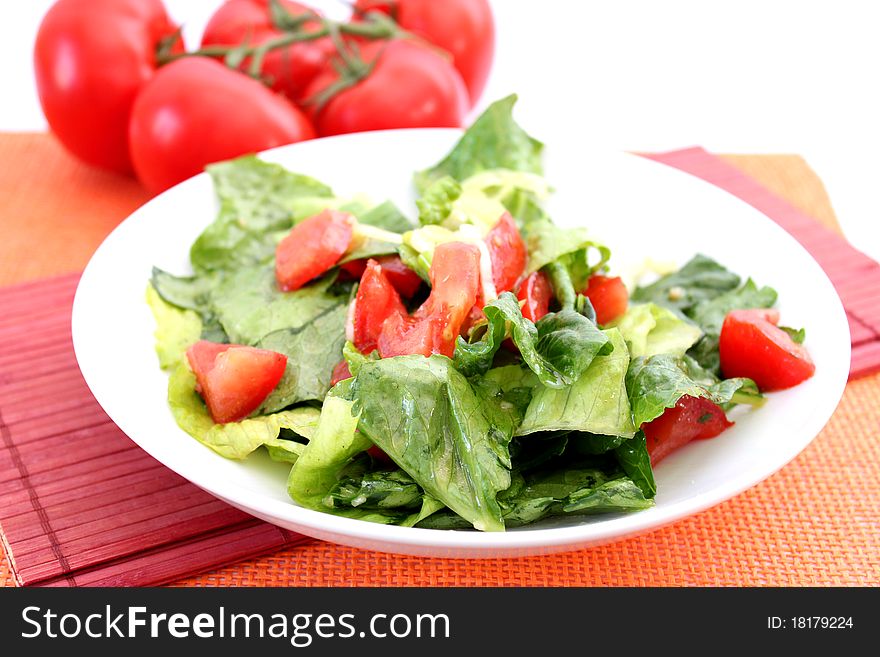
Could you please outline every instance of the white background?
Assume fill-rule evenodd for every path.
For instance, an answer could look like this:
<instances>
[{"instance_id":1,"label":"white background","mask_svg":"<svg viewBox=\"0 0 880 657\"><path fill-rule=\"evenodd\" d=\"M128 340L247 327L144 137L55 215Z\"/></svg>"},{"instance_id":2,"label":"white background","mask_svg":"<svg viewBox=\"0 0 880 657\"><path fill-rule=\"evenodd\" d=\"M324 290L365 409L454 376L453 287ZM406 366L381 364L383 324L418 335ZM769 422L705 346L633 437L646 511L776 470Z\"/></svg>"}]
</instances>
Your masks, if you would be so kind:
<instances>
[{"instance_id":1,"label":"white background","mask_svg":"<svg viewBox=\"0 0 880 657\"><path fill-rule=\"evenodd\" d=\"M797 153L803 155L825 183L846 235L859 248L880 260L880 127L880 4L872 0L740 0L736 2L657 0L494 0L498 37L495 66L480 106L513 91L519 93L518 119L536 136L549 143L577 134L595 147L639 151L658 151L698 145L719 153ZM0 131L47 129L34 89L31 59L34 37L40 21L52 0L1 0L0 5ZM221 0L165 0L174 19L183 24L187 45L196 46L204 23ZM311 4L338 18L346 15L344 2L317 0Z\"/></svg>"}]
</instances>

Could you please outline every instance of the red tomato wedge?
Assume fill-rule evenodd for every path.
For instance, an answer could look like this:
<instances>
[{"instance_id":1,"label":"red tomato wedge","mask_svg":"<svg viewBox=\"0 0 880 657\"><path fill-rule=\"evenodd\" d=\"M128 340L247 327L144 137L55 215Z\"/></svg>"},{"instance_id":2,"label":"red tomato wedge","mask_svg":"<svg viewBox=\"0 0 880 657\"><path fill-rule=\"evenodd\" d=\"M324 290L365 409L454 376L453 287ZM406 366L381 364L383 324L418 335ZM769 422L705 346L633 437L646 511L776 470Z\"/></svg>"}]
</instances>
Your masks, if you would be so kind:
<instances>
[{"instance_id":1,"label":"red tomato wedge","mask_svg":"<svg viewBox=\"0 0 880 657\"><path fill-rule=\"evenodd\" d=\"M779 319L779 311L759 309L733 310L726 316L720 333L719 346L721 368L725 378L736 377L747 377L753 379L761 391L783 390L794 386L813 376L815 366L807 350L801 345L794 342L790 336L776 325Z\"/></svg>"},{"instance_id":2,"label":"red tomato wedge","mask_svg":"<svg viewBox=\"0 0 880 657\"><path fill-rule=\"evenodd\" d=\"M443 353L451 357L454 350L454 340L451 346L445 345L441 338L444 328L443 318L439 315L417 318L404 315L393 315L385 322L378 340L378 349L381 357L385 358L403 355L418 354L428 356L434 353Z\"/></svg>"},{"instance_id":3,"label":"red tomato wedge","mask_svg":"<svg viewBox=\"0 0 880 657\"><path fill-rule=\"evenodd\" d=\"M187 358L197 380L197 389L204 399L212 419L217 423L239 422L255 411L280 381L284 373L287 361L287 356L275 352L242 345L219 344L200 340L187 350Z\"/></svg>"},{"instance_id":4,"label":"red tomato wedge","mask_svg":"<svg viewBox=\"0 0 880 657\"><path fill-rule=\"evenodd\" d=\"M347 250L352 238L354 219L349 213L331 210L325 210L320 213L302 221L279 243L276 249L276 278L280 288L284 291L295 291L316 277L324 273L333 267Z\"/></svg>"},{"instance_id":5,"label":"red tomato wedge","mask_svg":"<svg viewBox=\"0 0 880 657\"><path fill-rule=\"evenodd\" d=\"M384 323L378 342L379 353L383 357L407 354L421 354L426 356L437 353L452 357L456 340L463 324L477 300L480 279L479 268L480 253L476 246L460 242L449 242L438 245L435 250L430 271L432 287L431 294L425 302L411 317L393 315Z\"/></svg>"},{"instance_id":6,"label":"red tomato wedge","mask_svg":"<svg viewBox=\"0 0 880 657\"><path fill-rule=\"evenodd\" d=\"M486 235L485 240L491 261L493 274L493 282L498 293L511 290L522 275L526 265L527 257L526 247L514 220L510 214L505 212L497 223Z\"/></svg>"},{"instance_id":7,"label":"red tomato wedge","mask_svg":"<svg viewBox=\"0 0 880 657\"><path fill-rule=\"evenodd\" d=\"M375 260L369 259L355 298L353 314L353 341L357 349L363 353L369 353L376 349L383 325L388 318L394 316L406 316L407 312L401 301L400 296L389 280L381 266Z\"/></svg>"},{"instance_id":8,"label":"red tomato wedge","mask_svg":"<svg viewBox=\"0 0 880 657\"><path fill-rule=\"evenodd\" d=\"M723 410L711 400L700 397L684 396L671 408L666 409L662 415L650 422L644 423L641 427L645 434L647 447L653 466L674 451L696 439L708 439L718 435L727 428L733 425L726 417Z\"/></svg>"},{"instance_id":9,"label":"red tomato wedge","mask_svg":"<svg viewBox=\"0 0 880 657\"><path fill-rule=\"evenodd\" d=\"M628 304L628 291L620 277L608 277L601 275L594 275L589 278L587 287L582 293L590 299L596 314L597 323L602 325L607 324L626 312Z\"/></svg>"},{"instance_id":10,"label":"red tomato wedge","mask_svg":"<svg viewBox=\"0 0 880 657\"><path fill-rule=\"evenodd\" d=\"M341 360L334 368L332 374L330 383L331 387L342 381L353 377L352 376L347 361Z\"/></svg>"},{"instance_id":11,"label":"red tomato wedge","mask_svg":"<svg viewBox=\"0 0 880 657\"><path fill-rule=\"evenodd\" d=\"M422 279L412 270L403 263L399 256L393 255L389 255L377 258L377 261L387 278L394 287L403 297L408 298L412 297L422 284Z\"/></svg>"},{"instance_id":12,"label":"red tomato wedge","mask_svg":"<svg viewBox=\"0 0 880 657\"><path fill-rule=\"evenodd\" d=\"M399 256L393 255L387 255L375 259L390 282L400 295L406 298L412 297L421 285L422 279L412 270L403 263ZM340 269L354 279L360 279L366 269L367 259L361 259L348 262L340 266Z\"/></svg>"},{"instance_id":13,"label":"red tomato wedge","mask_svg":"<svg viewBox=\"0 0 880 657\"><path fill-rule=\"evenodd\" d=\"M522 316L535 323L549 312L549 305L553 295L553 291L549 279L544 273L539 271L529 275L519 286L518 299L525 302L522 306Z\"/></svg>"}]
</instances>

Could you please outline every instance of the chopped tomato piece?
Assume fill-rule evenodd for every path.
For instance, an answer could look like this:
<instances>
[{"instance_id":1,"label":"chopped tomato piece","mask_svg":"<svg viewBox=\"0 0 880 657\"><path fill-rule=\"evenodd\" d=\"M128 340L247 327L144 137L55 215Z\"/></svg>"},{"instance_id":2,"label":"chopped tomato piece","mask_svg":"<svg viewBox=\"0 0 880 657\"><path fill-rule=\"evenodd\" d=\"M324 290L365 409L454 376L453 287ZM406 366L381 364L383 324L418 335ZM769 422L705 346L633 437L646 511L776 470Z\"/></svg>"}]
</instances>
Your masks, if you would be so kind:
<instances>
[{"instance_id":1,"label":"chopped tomato piece","mask_svg":"<svg viewBox=\"0 0 880 657\"><path fill-rule=\"evenodd\" d=\"M716 436L734 424L726 418L723 409L710 400L702 397L683 396L673 408L667 408L662 415L650 422L644 423L641 428L645 432L647 448L653 466L674 451L696 439L708 439Z\"/></svg>"},{"instance_id":2,"label":"chopped tomato piece","mask_svg":"<svg viewBox=\"0 0 880 657\"><path fill-rule=\"evenodd\" d=\"M369 353L376 349L383 324L390 316L405 316L407 313L398 293L390 282L383 270L375 260L369 259L356 295L353 316L353 341L358 350L364 353Z\"/></svg>"},{"instance_id":3,"label":"chopped tomato piece","mask_svg":"<svg viewBox=\"0 0 880 657\"><path fill-rule=\"evenodd\" d=\"M287 361L287 356L275 352L242 345L221 345L206 341L198 341L187 350L187 358L197 380L197 388L204 400L214 423L226 423L242 420L255 411L278 384L284 373Z\"/></svg>"},{"instance_id":4,"label":"chopped tomato piece","mask_svg":"<svg viewBox=\"0 0 880 657\"><path fill-rule=\"evenodd\" d=\"M534 322L536 322L549 312L549 305L554 293L549 278L542 272L538 271L531 274L521 283L518 293L518 299L525 302L522 306L522 316Z\"/></svg>"},{"instance_id":5,"label":"chopped tomato piece","mask_svg":"<svg viewBox=\"0 0 880 657\"><path fill-rule=\"evenodd\" d=\"M412 297L421 285L422 279L412 270L403 263L399 256L392 255L375 258L390 282L399 293L406 298ZM349 278L360 279L366 268L367 259L359 259L342 264L340 268Z\"/></svg>"},{"instance_id":6,"label":"chopped tomato piece","mask_svg":"<svg viewBox=\"0 0 880 657\"><path fill-rule=\"evenodd\" d=\"M736 377L752 378L762 391L780 390L793 387L814 375L815 366L807 350L776 325L779 320L778 311L761 309L733 310L726 316L720 333L719 348L721 368L725 378Z\"/></svg>"},{"instance_id":7,"label":"chopped tomato piece","mask_svg":"<svg viewBox=\"0 0 880 657\"><path fill-rule=\"evenodd\" d=\"M404 264L399 256L393 255L387 255L376 259L388 279L394 287L403 297L408 298L412 297L422 284L422 280L418 274Z\"/></svg>"},{"instance_id":8,"label":"chopped tomato piece","mask_svg":"<svg viewBox=\"0 0 880 657\"><path fill-rule=\"evenodd\" d=\"M282 291L295 291L316 277L324 273L333 267L347 250L351 241L353 229L353 217L347 213L330 210L325 210L320 213L298 223L276 248L276 278Z\"/></svg>"},{"instance_id":9,"label":"chopped tomato piece","mask_svg":"<svg viewBox=\"0 0 880 657\"><path fill-rule=\"evenodd\" d=\"M426 356L436 353L443 353L451 357L454 350L454 340L450 349L440 338L444 328L443 318L437 315L418 318L401 315L389 317L382 327L381 333L378 340L378 348L381 358L387 358L401 355L420 354Z\"/></svg>"},{"instance_id":10,"label":"chopped tomato piece","mask_svg":"<svg viewBox=\"0 0 880 657\"><path fill-rule=\"evenodd\" d=\"M340 265L341 279L348 280L359 280L366 269L367 259L356 259Z\"/></svg>"},{"instance_id":11,"label":"chopped tomato piece","mask_svg":"<svg viewBox=\"0 0 880 657\"><path fill-rule=\"evenodd\" d=\"M480 274L479 262L480 254L477 246L460 242L447 242L436 246L430 271L432 290L424 304L410 317L404 315L391 317L384 323L378 342L380 356L385 357L407 354L421 354L427 356L435 352L452 357L457 339L464 322L476 302L479 290Z\"/></svg>"},{"instance_id":12,"label":"chopped tomato piece","mask_svg":"<svg viewBox=\"0 0 880 657\"><path fill-rule=\"evenodd\" d=\"M342 381L353 377L352 376L347 361L343 360L334 367L332 374L330 383L331 387Z\"/></svg>"},{"instance_id":13,"label":"chopped tomato piece","mask_svg":"<svg viewBox=\"0 0 880 657\"><path fill-rule=\"evenodd\" d=\"M594 275L589 278L587 287L582 293L589 298L595 310L597 323L602 325L607 324L626 312L628 304L628 291L620 277L608 277L601 275Z\"/></svg>"},{"instance_id":14,"label":"chopped tomato piece","mask_svg":"<svg viewBox=\"0 0 880 657\"><path fill-rule=\"evenodd\" d=\"M366 450L369 455L374 459L379 462L384 463L391 464L392 460L381 448L374 444Z\"/></svg>"},{"instance_id":15,"label":"chopped tomato piece","mask_svg":"<svg viewBox=\"0 0 880 657\"><path fill-rule=\"evenodd\" d=\"M522 275L526 265L527 256L526 247L514 220L510 214L505 212L497 223L486 235L485 241L491 261L493 274L493 283L498 293L511 290Z\"/></svg>"}]
</instances>

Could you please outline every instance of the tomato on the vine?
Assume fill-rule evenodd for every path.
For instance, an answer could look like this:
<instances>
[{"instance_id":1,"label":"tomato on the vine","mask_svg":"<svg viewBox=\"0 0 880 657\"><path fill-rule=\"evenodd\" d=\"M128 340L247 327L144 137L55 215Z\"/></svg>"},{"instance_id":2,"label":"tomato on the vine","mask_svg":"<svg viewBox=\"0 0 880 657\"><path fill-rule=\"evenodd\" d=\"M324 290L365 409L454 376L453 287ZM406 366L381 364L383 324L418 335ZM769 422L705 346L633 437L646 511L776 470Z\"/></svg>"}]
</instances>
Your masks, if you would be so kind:
<instances>
[{"instance_id":1,"label":"tomato on the vine","mask_svg":"<svg viewBox=\"0 0 880 657\"><path fill-rule=\"evenodd\" d=\"M164 66L139 94L132 110L128 136L133 163L138 177L150 191L159 192L202 171L207 164L314 137L313 129L306 117L292 104L260 83L211 59L200 57L187 57Z\"/></svg>"},{"instance_id":2,"label":"tomato on the vine","mask_svg":"<svg viewBox=\"0 0 880 657\"><path fill-rule=\"evenodd\" d=\"M450 63L434 50L411 40L398 39L389 41L372 41L359 48L359 55L368 74L348 87L339 91L323 104L314 102L340 79L340 71L329 63L313 81L306 92L307 107L318 134L322 136L384 129L426 127L460 127L468 109L468 96L460 75Z\"/></svg>"},{"instance_id":3,"label":"tomato on the vine","mask_svg":"<svg viewBox=\"0 0 880 657\"><path fill-rule=\"evenodd\" d=\"M211 17L205 28L201 43L202 47L211 46L235 46L245 43L252 46L259 45L281 36L285 33L273 23L269 0L226 0ZM296 101L302 100L305 90L314 77L319 73L334 49L331 41L325 37L296 43L268 51L262 63L261 72L273 89ZM292 17L316 12L308 7L292 0L279 0L279 4ZM307 21L301 27L306 32L319 30L321 25L314 21ZM250 64L250 58L245 58L239 68L246 70Z\"/></svg>"},{"instance_id":4,"label":"tomato on the vine","mask_svg":"<svg viewBox=\"0 0 880 657\"><path fill-rule=\"evenodd\" d=\"M363 12L375 10L390 14L403 29L424 38L449 53L467 88L471 107L476 104L486 84L494 56L495 36L494 21L488 0L384 0L358 0L355 4L356 9Z\"/></svg>"},{"instance_id":5,"label":"tomato on the vine","mask_svg":"<svg viewBox=\"0 0 880 657\"><path fill-rule=\"evenodd\" d=\"M58 0L44 17L37 34L34 53L34 67L39 98L49 126L65 147L80 159L98 167L128 173L132 171L127 134L132 106L139 91L155 74L157 65L156 54L161 42L175 42L168 52L181 52L182 44L175 36L178 27L169 19L161 0Z\"/></svg>"}]
</instances>

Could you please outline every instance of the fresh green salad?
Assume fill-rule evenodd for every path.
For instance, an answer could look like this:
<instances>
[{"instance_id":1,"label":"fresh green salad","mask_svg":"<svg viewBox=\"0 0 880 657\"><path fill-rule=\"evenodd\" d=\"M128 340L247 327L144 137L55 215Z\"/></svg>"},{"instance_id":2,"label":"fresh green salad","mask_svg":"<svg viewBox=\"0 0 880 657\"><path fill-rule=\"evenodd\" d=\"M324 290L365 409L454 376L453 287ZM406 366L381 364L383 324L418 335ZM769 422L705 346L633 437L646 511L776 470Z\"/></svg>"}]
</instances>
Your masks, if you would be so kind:
<instances>
[{"instance_id":1,"label":"fresh green salad","mask_svg":"<svg viewBox=\"0 0 880 657\"><path fill-rule=\"evenodd\" d=\"M291 467L287 489L293 501L310 509L362 520L426 528L498 531L554 517L635 511L652 507L656 489L652 466L689 441L714 437L732 424L727 415L735 404L762 405L765 391L794 386L814 372L801 332L779 326L775 290L741 278L702 254L644 286L629 288L610 271L611 252L584 227L562 228L553 223L542 205L552 190L542 175L542 145L512 120L513 96L490 105L437 165L414 174L418 217L408 217L391 203L338 197L326 183L250 156L209 167L219 202L219 214L190 247L193 276L180 277L155 268L146 296L156 319L156 347L161 367L169 372L168 403L182 430L226 458L244 459L258 448Z\"/></svg>"}]
</instances>

